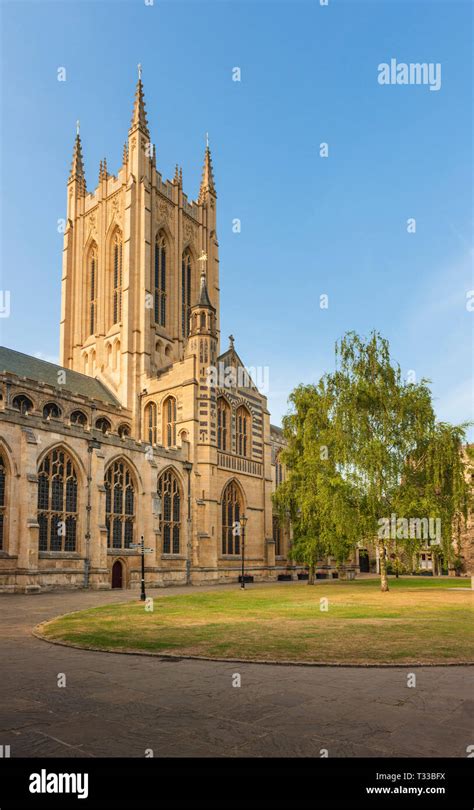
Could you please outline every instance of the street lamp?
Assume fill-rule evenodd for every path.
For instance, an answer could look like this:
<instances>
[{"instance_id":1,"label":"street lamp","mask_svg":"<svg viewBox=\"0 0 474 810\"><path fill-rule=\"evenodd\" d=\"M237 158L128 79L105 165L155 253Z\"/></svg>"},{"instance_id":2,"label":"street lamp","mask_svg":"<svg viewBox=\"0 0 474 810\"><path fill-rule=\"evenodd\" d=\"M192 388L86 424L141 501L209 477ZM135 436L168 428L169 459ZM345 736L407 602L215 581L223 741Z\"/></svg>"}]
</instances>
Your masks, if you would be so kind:
<instances>
[{"instance_id":1,"label":"street lamp","mask_svg":"<svg viewBox=\"0 0 474 810\"><path fill-rule=\"evenodd\" d=\"M244 515L240 516L241 540L241 555L242 561L241 584L241 588L245 590L245 577L244 573L245 563L245 529L247 522L248 518Z\"/></svg>"}]
</instances>

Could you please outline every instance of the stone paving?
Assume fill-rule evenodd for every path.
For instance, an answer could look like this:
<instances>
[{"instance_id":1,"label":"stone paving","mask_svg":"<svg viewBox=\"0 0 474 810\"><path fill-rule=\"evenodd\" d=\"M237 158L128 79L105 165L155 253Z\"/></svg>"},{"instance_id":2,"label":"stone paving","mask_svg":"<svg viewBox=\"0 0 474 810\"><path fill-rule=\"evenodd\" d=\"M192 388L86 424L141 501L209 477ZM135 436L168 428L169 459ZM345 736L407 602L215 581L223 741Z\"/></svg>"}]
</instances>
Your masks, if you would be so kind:
<instances>
[{"instance_id":1,"label":"stone paving","mask_svg":"<svg viewBox=\"0 0 474 810\"><path fill-rule=\"evenodd\" d=\"M474 719L473 669L468 667L412 668L418 678L416 688L407 688L407 668L326 668L222 663L92 652L48 644L30 635L34 625L55 615L107 603L138 598L135 592L63 592L30 596L10 595L0 596L1 685L0 745L10 745L11 756L80 757L123 756L144 757L146 749L153 749L154 757L183 756L237 757L288 756L321 756L321 749L327 749L329 757L376 756L432 756L465 757L467 745L474 745ZM66 673L67 687L57 687L57 673ZM241 688L232 687L232 675L237 672L242 676ZM176 594L187 589L173 588L164 593Z\"/></svg>"}]
</instances>

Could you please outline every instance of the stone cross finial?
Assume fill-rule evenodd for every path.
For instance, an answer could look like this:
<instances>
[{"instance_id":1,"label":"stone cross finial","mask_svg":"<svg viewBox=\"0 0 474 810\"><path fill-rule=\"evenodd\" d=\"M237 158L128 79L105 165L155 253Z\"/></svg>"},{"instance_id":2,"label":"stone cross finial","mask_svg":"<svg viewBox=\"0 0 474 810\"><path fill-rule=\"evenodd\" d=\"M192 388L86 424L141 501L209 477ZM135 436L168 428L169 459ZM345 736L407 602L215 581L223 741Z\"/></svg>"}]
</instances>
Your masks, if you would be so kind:
<instances>
[{"instance_id":1,"label":"stone cross finial","mask_svg":"<svg viewBox=\"0 0 474 810\"><path fill-rule=\"evenodd\" d=\"M234 350L234 337L231 333L231 335L229 335L229 340L230 344L229 348L232 350Z\"/></svg>"}]
</instances>

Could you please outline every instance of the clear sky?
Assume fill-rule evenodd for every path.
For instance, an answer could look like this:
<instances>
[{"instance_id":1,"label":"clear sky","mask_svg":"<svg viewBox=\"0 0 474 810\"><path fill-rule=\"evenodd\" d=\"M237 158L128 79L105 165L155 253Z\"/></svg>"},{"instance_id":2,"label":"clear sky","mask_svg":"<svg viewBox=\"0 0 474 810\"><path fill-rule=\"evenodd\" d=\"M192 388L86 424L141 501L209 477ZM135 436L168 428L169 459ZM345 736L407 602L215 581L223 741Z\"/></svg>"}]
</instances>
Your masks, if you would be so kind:
<instances>
[{"instance_id":1,"label":"clear sky","mask_svg":"<svg viewBox=\"0 0 474 810\"><path fill-rule=\"evenodd\" d=\"M385 335L404 372L431 378L438 417L457 422L471 417L473 313L466 309L466 292L474 289L472 223L472 3L453 0L345 2L246 0L125 2L119 0L68 2L2 2L2 173L1 288L11 291L11 316L0 319L1 343L21 351L58 361L62 235L57 232L57 220L65 216L66 188L77 117L81 125L88 189L96 187L99 162L106 155L110 172L117 173L129 127L138 61L142 63L148 118L162 176L172 178L176 161L183 165L184 187L190 198L197 197L206 130L210 135L218 196L218 233L220 245L222 335L235 334L237 351L247 365L269 367L269 403L274 423L287 411L287 395L298 382L312 382L334 366L334 342L350 329L366 334L375 327ZM437 92L424 85L379 85L378 65L394 58L399 63L440 63L442 83ZM407 219L416 218L416 233L407 233ZM329 144L329 158L320 157L321 142ZM233 218L241 219L241 233L232 233ZM232 81L232 68L241 68L241 82ZM59 67L66 67L66 82L56 80ZM328 309L320 309L320 295L328 295Z\"/></svg>"}]
</instances>

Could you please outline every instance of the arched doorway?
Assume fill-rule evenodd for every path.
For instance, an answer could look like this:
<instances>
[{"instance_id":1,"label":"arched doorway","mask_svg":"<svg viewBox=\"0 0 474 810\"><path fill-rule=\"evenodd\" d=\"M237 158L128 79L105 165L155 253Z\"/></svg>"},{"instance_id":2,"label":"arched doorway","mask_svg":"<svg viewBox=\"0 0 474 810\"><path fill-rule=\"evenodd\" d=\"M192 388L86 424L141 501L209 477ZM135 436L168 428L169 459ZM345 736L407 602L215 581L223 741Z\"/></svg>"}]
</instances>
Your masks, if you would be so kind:
<instances>
[{"instance_id":1,"label":"arched doorway","mask_svg":"<svg viewBox=\"0 0 474 810\"><path fill-rule=\"evenodd\" d=\"M123 586L123 568L122 564L120 560L116 560L113 564L112 569L112 589L121 589Z\"/></svg>"}]
</instances>

